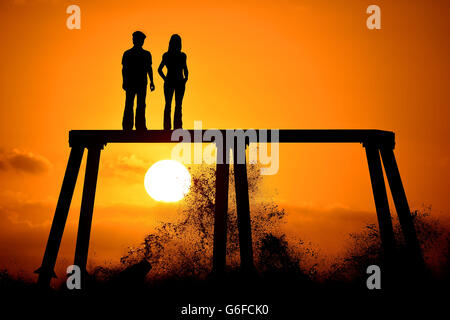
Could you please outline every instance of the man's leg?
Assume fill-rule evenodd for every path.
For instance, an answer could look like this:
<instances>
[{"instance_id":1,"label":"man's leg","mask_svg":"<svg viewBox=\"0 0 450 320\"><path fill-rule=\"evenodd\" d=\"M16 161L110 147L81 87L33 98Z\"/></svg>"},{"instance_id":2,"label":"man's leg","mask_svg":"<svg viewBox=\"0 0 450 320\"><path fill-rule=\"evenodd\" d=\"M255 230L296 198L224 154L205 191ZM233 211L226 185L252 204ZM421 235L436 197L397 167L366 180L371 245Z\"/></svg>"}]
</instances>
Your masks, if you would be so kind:
<instances>
[{"instance_id":1,"label":"man's leg","mask_svg":"<svg viewBox=\"0 0 450 320\"><path fill-rule=\"evenodd\" d=\"M140 88L137 92L137 98L136 119L135 123L137 131L138 130L145 130L147 129L146 124L145 112L146 106L145 99L146 101L146 87L142 88Z\"/></svg>"},{"instance_id":2,"label":"man's leg","mask_svg":"<svg viewBox=\"0 0 450 320\"><path fill-rule=\"evenodd\" d=\"M134 117L133 112L133 108L135 93L133 90L127 90L126 93L125 107L122 124L123 130L132 130L133 128L133 119Z\"/></svg>"},{"instance_id":3,"label":"man's leg","mask_svg":"<svg viewBox=\"0 0 450 320\"><path fill-rule=\"evenodd\" d=\"M181 83L176 86L175 93L175 101L174 122L174 129L182 128L182 103L185 91L185 83Z\"/></svg>"}]
</instances>

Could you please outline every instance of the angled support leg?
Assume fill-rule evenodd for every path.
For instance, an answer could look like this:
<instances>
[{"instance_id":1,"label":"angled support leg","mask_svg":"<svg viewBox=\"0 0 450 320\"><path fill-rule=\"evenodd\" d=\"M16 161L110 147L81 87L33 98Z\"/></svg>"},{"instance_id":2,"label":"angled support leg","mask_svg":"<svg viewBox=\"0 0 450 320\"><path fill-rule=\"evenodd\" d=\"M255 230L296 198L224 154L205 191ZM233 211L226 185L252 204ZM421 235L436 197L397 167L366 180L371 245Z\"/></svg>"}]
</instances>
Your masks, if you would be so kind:
<instances>
[{"instance_id":1,"label":"angled support leg","mask_svg":"<svg viewBox=\"0 0 450 320\"><path fill-rule=\"evenodd\" d=\"M86 268L88 253L92 220L96 188L98 174L100 155L102 146L88 146L88 154L82 199L80 214L76 246L74 264L80 267L83 277L86 273Z\"/></svg>"},{"instance_id":2,"label":"angled support leg","mask_svg":"<svg viewBox=\"0 0 450 320\"><path fill-rule=\"evenodd\" d=\"M34 272L39 273L38 282L37 281L39 287L49 287L51 278L56 276L54 272L54 268L59 250L61 241L67 218L76 183L82 159L84 151L84 147L74 146L71 150L63 181L55 212L50 232L41 267Z\"/></svg>"},{"instance_id":3,"label":"angled support leg","mask_svg":"<svg viewBox=\"0 0 450 320\"><path fill-rule=\"evenodd\" d=\"M398 168L393 149L388 147L382 147L380 151L393 198L397 213L404 237L408 252L409 257L415 266L417 271L425 271L425 265L420 245L417 236L407 199Z\"/></svg>"},{"instance_id":4,"label":"angled support leg","mask_svg":"<svg viewBox=\"0 0 450 320\"><path fill-rule=\"evenodd\" d=\"M235 145L234 152L234 169L235 181L236 203L240 247L241 269L245 272L253 272L254 269L251 222L250 216L249 195L245 154L245 148L240 149L237 145ZM238 163L239 156L240 151L243 155L244 163Z\"/></svg>"},{"instance_id":5,"label":"angled support leg","mask_svg":"<svg viewBox=\"0 0 450 320\"><path fill-rule=\"evenodd\" d=\"M393 262L395 255L395 239L389 206L384 178L378 146L369 144L366 144L365 147L371 181L374 198L378 220L381 241L385 254L385 260L388 268L392 267Z\"/></svg>"},{"instance_id":6,"label":"angled support leg","mask_svg":"<svg viewBox=\"0 0 450 320\"><path fill-rule=\"evenodd\" d=\"M229 165L225 155L227 155L226 148L218 145L217 155L216 176L215 214L214 227L213 258L213 274L220 276L225 272L226 258L227 230L228 197L229 185Z\"/></svg>"}]
</instances>

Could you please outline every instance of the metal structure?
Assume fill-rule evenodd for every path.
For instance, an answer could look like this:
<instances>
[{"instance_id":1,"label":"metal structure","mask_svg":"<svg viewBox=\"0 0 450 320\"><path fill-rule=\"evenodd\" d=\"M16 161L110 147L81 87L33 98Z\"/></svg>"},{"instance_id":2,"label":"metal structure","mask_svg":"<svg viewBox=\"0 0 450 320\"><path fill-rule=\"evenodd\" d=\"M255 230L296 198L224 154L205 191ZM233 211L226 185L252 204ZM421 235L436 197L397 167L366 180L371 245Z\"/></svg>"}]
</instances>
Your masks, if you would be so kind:
<instances>
[{"instance_id":1,"label":"metal structure","mask_svg":"<svg viewBox=\"0 0 450 320\"><path fill-rule=\"evenodd\" d=\"M198 137L192 141L172 140L172 131L159 130L137 131L107 130L74 130L69 132L69 143L71 150L53 220L41 267L35 272L39 273L38 284L43 287L48 287L52 277L55 277L54 269L84 151L88 150L87 160L78 229L74 262L85 274L87 260L101 150L109 143L171 143L186 142L191 143L214 142L212 138L205 138L205 130L183 130L192 137ZM395 241L383 171L384 167L411 261L417 268L424 268L424 263L420 246L418 242L410 210L394 154L395 136L393 132L377 130L299 130L281 129L279 133L278 143L361 143L365 148L382 244L386 262L394 262L395 250ZM229 165L227 160L232 150L235 160L241 151L245 160L245 148L239 150L233 142L231 149L225 140L220 146L223 152L217 152L216 187L213 260L213 273L220 275L225 271L226 261L227 222L229 179ZM242 270L250 272L254 270L249 198L246 163L235 165L235 181L241 264ZM271 143L267 130L256 130L256 135L248 139L248 143ZM225 139L228 132L233 136L234 129L219 130Z\"/></svg>"}]
</instances>

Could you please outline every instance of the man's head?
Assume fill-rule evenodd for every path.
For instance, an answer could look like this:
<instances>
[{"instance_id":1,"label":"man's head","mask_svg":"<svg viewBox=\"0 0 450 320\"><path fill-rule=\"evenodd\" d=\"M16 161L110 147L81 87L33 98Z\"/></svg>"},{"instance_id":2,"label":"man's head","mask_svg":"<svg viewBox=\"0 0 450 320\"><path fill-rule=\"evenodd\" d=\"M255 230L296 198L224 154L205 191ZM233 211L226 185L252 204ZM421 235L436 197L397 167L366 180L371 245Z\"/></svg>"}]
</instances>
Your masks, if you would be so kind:
<instances>
[{"instance_id":1,"label":"man's head","mask_svg":"<svg viewBox=\"0 0 450 320\"><path fill-rule=\"evenodd\" d=\"M134 46L141 47L143 46L144 41L146 37L146 36L143 32L139 31L135 31L132 36L133 36L133 42Z\"/></svg>"}]
</instances>

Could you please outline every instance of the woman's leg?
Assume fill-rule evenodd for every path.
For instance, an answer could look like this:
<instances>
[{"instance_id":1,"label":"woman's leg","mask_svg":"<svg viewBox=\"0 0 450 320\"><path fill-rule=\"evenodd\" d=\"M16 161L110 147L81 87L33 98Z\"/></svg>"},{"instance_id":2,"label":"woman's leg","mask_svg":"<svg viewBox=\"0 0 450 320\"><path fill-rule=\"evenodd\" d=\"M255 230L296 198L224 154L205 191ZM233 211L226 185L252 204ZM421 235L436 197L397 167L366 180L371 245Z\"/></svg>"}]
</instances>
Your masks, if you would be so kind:
<instances>
[{"instance_id":1,"label":"woman's leg","mask_svg":"<svg viewBox=\"0 0 450 320\"><path fill-rule=\"evenodd\" d=\"M174 92L175 88L171 85L165 82L164 87L165 104L164 115L164 130L170 130L171 128L171 105Z\"/></svg>"},{"instance_id":2,"label":"woman's leg","mask_svg":"<svg viewBox=\"0 0 450 320\"><path fill-rule=\"evenodd\" d=\"M175 89L175 103L174 122L174 129L182 128L182 103L185 91L185 83L184 82L177 84L177 85Z\"/></svg>"}]
</instances>

